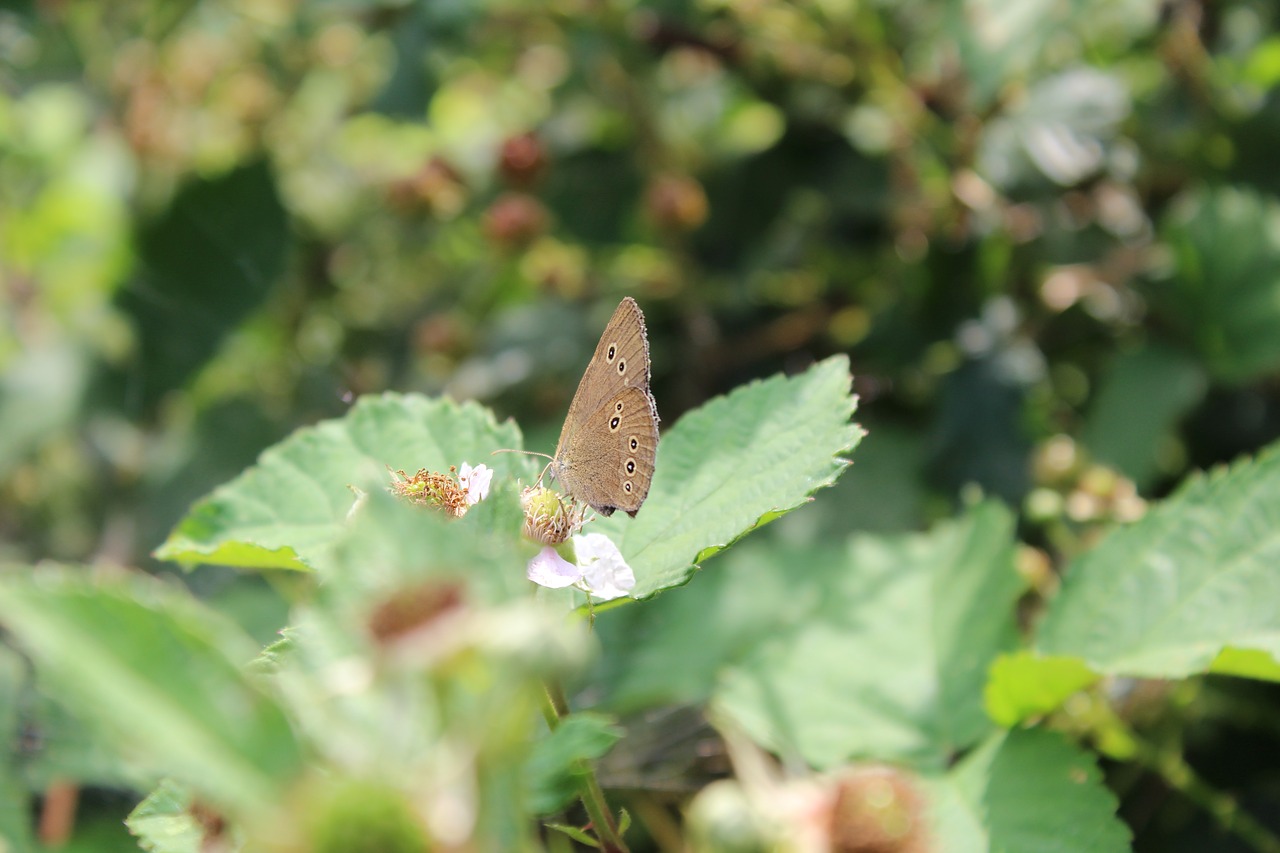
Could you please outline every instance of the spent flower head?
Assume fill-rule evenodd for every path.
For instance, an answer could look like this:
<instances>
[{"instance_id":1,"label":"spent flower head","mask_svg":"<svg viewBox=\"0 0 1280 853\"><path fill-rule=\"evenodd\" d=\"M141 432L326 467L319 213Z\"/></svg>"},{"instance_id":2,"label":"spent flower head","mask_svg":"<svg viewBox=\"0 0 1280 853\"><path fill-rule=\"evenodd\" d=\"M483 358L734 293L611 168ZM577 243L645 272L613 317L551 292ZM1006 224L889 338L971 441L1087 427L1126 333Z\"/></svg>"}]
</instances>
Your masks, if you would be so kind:
<instances>
[{"instance_id":1,"label":"spent flower head","mask_svg":"<svg viewBox=\"0 0 1280 853\"><path fill-rule=\"evenodd\" d=\"M390 491L414 504L433 507L459 518L466 514L469 508L487 496L493 471L482 464L472 468L469 463L463 462L461 473L452 465L448 474L419 469L417 473L409 477L404 470L391 470L391 480Z\"/></svg>"},{"instance_id":2,"label":"spent flower head","mask_svg":"<svg viewBox=\"0 0 1280 853\"><path fill-rule=\"evenodd\" d=\"M584 512L572 501L567 505L559 494L552 490L541 486L531 486L522 491L521 502L525 515L523 534L534 542L549 546L560 545L581 528L584 522Z\"/></svg>"}]
</instances>

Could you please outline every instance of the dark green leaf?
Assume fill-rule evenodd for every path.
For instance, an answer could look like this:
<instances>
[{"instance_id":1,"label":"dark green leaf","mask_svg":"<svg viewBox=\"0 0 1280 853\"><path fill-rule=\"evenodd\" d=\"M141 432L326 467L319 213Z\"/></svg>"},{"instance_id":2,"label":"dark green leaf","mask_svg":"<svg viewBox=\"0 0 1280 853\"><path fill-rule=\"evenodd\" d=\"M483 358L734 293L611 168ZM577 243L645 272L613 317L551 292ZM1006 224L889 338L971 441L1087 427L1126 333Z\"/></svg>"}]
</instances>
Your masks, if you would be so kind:
<instances>
[{"instance_id":1,"label":"dark green leaf","mask_svg":"<svg viewBox=\"0 0 1280 853\"><path fill-rule=\"evenodd\" d=\"M1162 224L1162 234L1174 252L1175 263L1167 278L1147 288L1152 308L1179 331L1197 349L1217 379L1237 383L1280 371L1280 205L1271 197L1249 189L1224 187L1191 191L1178 200Z\"/></svg>"},{"instance_id":2,"label":"dark green leaf","mask_svg":"<svg viewBox=\"0 0 1280 853\"><path fill-rule=\"evenodd\" d=\"M1170 439L1181 418L1202 399L1207 387L1207 380L1200 365L1183 352L1159 345L1153 345L1120 354L1109 367L1091 404L1081 440L1098 461L1112 466L1143 488L1162 470L1162 446Z\"/></svg>"},{"instance_id":3,"label":"dark green leaf","mask_svg":"<svg viewBox=\"0 0 1280 853\"><path fill-rule=\"evenodd\" d=\"M935 836L948 840L945 849L951 853L1000 853L1024 850L1039 853L1121 853L1129 850L1129 830L1116 816L1117 800L1103 783L1093 757L1071 745L1057 733L1033 730L1015 730L988 740L932 787Z\"/></svg>"},{"instance_id":4,"label":"dark green leaf","mask_svg":"<svg viewBox=\"0 0 1280 853\"><path fill-rule=\"evenodd\" d=\"M610 717L588 713L579 713L562 720L558 727L546 737L536 743L527 765L528 782L530 789L530 809L537 814L551 814L564 808L576 796L585 773L583 762L602 757L623 734Z\"/></svg>"},{"instance_id":5,"label":"dark green leaf","mask_svg":"<svg viewBox=\"0 0 1280 853\"><path fill-rule=\"evenodd\" d=\"M137 279L117 297L119 308L135 320L139 346L127 387L129 396L150 407L166 392L182 384L213 355L226 335L264 302L283 270L290 238L286 213L277 193L272 172L264 162L239 168L215 178L191 183L180 191L166 212L138 236L142 270Z\"/></svg>"}]
</instances>

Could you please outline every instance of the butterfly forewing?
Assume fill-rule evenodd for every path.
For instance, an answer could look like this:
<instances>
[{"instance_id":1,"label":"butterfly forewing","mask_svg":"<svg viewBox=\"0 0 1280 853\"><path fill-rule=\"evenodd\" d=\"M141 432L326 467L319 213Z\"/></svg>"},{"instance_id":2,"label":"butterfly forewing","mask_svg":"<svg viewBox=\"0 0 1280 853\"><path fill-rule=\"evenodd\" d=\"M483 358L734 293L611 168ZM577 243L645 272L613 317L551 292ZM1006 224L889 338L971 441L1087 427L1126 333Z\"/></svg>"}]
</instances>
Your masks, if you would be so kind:
<instances>
[{"instance_id":1,"label":"butterfly forewing","mask_svg":"<svg viewBox=\"0 0 1280 853\"><path fill-rule=\"evenodd\" d=\"M621 302L605 329L574 396L557 447L552 469L568 493L606 515L619 508L635 515L648 492L656 456L658 415L648 388L650 365L643 315L630 296Z\"/></svg>"},{"instance_id":2,"label":"butterfly forewing","mask_svg":"<svg viewBox=\"0 0 1280 853\"><path fill-rule=\"evenodd\" d=\"M650 373L648 345L643 316L636 302L627 296L618 306L606 327L588 364L570 405L556 453L558 457L563 449L567 435L622 387L633 386L648 388Z\"/></svg>"}]
</instances>

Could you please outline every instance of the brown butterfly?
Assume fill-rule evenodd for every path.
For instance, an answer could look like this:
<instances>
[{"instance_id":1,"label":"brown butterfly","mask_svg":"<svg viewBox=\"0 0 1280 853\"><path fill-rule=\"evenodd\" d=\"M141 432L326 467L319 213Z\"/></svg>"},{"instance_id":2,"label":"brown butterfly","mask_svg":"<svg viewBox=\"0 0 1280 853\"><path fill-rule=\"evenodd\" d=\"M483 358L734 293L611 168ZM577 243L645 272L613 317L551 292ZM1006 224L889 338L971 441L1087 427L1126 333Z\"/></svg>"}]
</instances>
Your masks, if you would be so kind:
<instances>
[{"instance_id":1,"label":"brown butterfly","mask_svg":"<svg viewBox=\"0 0 1280 853\"><path fill-rule=\"evenodd\" d=\"M548 467L570 496L584 502L606 517L619 508L635 518L648 493L655 468L659 417L649 388L650 360L643 314L632 297L624 297L607 325L572 399L554 457Z\"/></svg>"}]
</instances>

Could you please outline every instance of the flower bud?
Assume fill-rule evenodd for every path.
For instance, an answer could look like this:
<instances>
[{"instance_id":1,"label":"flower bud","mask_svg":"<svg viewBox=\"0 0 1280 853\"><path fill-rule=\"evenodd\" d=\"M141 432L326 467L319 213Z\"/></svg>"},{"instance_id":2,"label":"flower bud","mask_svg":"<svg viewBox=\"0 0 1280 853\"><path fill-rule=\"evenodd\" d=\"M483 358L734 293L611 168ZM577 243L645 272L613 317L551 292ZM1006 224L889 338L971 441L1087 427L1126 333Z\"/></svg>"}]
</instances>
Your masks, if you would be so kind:
<instances>
[{"instance_id":1,"label":"flower bud","mask_svg":"<svg viewBox=\"0 0 1280 853\"><path fill-rule=\"evenodd\" d=\"M499 171L503 179L512 187L525 189L535 184L545 171L548 163L545 149L536 134L530 132L508 138L502 144L499 163Z\"/></svg>"},{"instance_id":2,"label":"flower bud","mask_svg":"<svg viewBox=\"0 0 1280 853\"><path fill-rule=\"evenodd\" d=\"M1057 435L1042 443L1037 449L1032 460L1032 471L1037 484L1056 487L1068 484L1078 476L1085 461L1083 452L1069 436Z\"/></svg>"},{"instance_id":3,"label":"flower bud","mask_svg":"<svg viewBox=\"0 0 1280 853\"><path fill-rule=\"evenodd\" d=\"M924 853L928 850L921 796L907 774L891 768L873 767L851 771L836 781L830 828L830 849L835 853Z\"/></svg>"},{"instance_id":4,"label":"flower bud","mask_svg":"<svg viewBox=\"0 0 1280 853\"><path fill-rule=\"evenodd\" d=\"M655 179L648 188L645 202L649 218L662 229L675 232L686 232L695 230L704 223L708 215L708 200L701 184L689 177L674 175L664 175Z\"/></svg>"},{"instance_id":5,"label":"flower bud","mask_svg":"<svg viewBox=\"0 0 1280 853\"><path fill-rule=\"evenodd\" d=\"M468 189L457 171L444 157L436 156L426 162L414 175L391 184L388 190L388 199L392 207L403 213L412 213L423 211L442 219L449 219L457 215L467 203Z\"/></svg>"},{"instance_id":6,"label":"flower bud","mask_svg":"<svg viewBox=\"0 0 1280 853\"><path fill-rule=\"evenodd\" d=\"M688 810L689 848L696 853L763 853L776 848L775 841L766 830L745 792L735 780L720 780L705 787L693 800Z\"/></svg>"},{"instance_id":7,"label":"flower bud","mask_svg":"<svg viewBox=\"0 0 1280 853\"><path fill-rule=\"evenodd\" d=\"M507 193L496 200L485 212L483 218L483 229L490 242L501 249L520 249L527 246L548 228L549 215L545 207L534 197L520 193Z\"/></svg>"}]
</instances>

